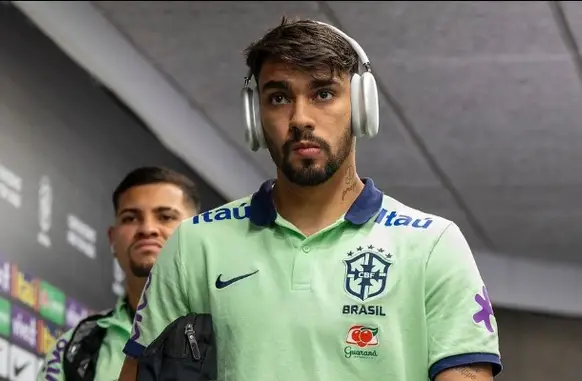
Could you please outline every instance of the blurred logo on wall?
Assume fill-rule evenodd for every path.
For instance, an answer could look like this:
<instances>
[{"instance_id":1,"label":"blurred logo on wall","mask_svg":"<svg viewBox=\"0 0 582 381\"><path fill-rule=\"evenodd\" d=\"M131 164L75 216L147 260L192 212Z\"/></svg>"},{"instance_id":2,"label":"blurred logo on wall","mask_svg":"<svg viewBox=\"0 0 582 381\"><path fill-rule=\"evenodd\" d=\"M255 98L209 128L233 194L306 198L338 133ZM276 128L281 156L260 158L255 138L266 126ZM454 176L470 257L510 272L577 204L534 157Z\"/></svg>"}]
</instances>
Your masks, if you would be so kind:
<instances>
[{"instance_id":1,"label":"blurred logo on wall","mask_svg":"<svg viewBox=\"0 0 582 381\"><path fill-rule=\"evenodd\" d=\"M70 213L67 218L67 227L68 225L67 240L68 244L85 255L89 258L94 259L96 258L96 248L97 234L95 230L76 216Z\"/></svg>"},{"instance_id":2,"label":"blurred logo on wall","mask_svg":"<svg viewBox=\"0 0 582 381\"><path fill-rule=\"evenodd\" d=\"M20 208L22 203L22 178L8 168L0 164L0 199L2 199L16 208Z\"/></svg>"},{"instance_id":3,"label":"blurred logo on wall","mask_svg":"<svg viewBox=\"0 0 582 381\"><path fill-rule=\"evenodd\" d=\"M0 260L0 293L7 295L11 295L11 268L10 263Z\"/></svg>"},{"instance_id":4,"label":"blurred logo on wall","mask_svg":"<svg viewBox=\"0 0 582 381\"><path fill-rule=\"evenodd\" d=\"M11 330L11 303L9 300L0 297L0 335L4 336L9 339Z\"/></svg>"},{"instance_id":5,"label":"blurred logo on wall","mask_svg":"<svg viewBox=\"0 0 582 381\"><path fill-rule=\"evenodd\" d=\"M52 349L55 344L58 337L62 334L62 330L56 326L42 320L38 320L38 346L37 350L40 355L45 355Z\"/></svg>"},{"instance_id":6,"label":"blurred logo on wall","mask_svg":"<svg viewBox=\"0 0 582 381\"><path fill-rule=\"evenodd\" d=\"M34 309L38 309L38 281L32 276L20 271L16 265L12 265L12 296L26 305Z\"/></svg>"},{"instance_id":7,"label":"blurred logo on wall","mask_svg":"<svg viewBox=\"0 0 582 381\"><path fill-rule=\"evenodd\" d=\"M10 359L9 357L10 353L10 343L4 339L0 339L0 381L9 381L9 367Z\"/></svg>"},{"instance_id":8,"label":"blurred logo on wall","mask_svg":"<svg viewBox=\"0 0 582 381\"><path fill-rule=\"evenodd\" d=\"M38 219L40 230L37 236L37 240L39 244L47 248L51 248L51 240L49 234L52 223L52 214L53 192L50 180L47 176L43 176L39 182L38 203Z\"/></svg>"},{"instance_id":9,"label":"blurred logo on wall","mask_svg":"<svg viewBox=\"0 0 582 381\"><path fill-rule=\"evenodd\" d=\"M27 311L13 304L12 309L12 316L11 333L13 342L32 350L36 350L37 342L37 321L36 317Z\"/></svg>"},{"instance_id":10,"label":"blurred logo on wall","mask_svg":"<svg viewBox=\"0 0 582 381\"><path fill-rule=\"evenodd\" d=\"M65 325L67 329L75 327L78 323L81 320L88 316L89 312L87 308L71 298L67 298L66 303L66 312Z\"/></svg>"},{"instance_id":11,"label":"blurred logo on wall","mask_svg":"<svg viewBox=\"0 0 582 381\"><path fill-rule=\"evenodd\" d=\"M11 345L10 354L9 377L11 381L32 381L36 379L36 371L38 368L38 360L36 355L15 345Z\"/></svg>"},{"instance_id":12,"label":"blurred logo on wall","mask_svg":"<svg viewBox=\"0 0 582 381\"><path fill-rule=\"evenodd\" d=\"M45 281L41 281L39 287L39 300L38 302L40 315L58 325L63 325L65 318L65 294L58 288Z\"/></svg>"}]
</instances>

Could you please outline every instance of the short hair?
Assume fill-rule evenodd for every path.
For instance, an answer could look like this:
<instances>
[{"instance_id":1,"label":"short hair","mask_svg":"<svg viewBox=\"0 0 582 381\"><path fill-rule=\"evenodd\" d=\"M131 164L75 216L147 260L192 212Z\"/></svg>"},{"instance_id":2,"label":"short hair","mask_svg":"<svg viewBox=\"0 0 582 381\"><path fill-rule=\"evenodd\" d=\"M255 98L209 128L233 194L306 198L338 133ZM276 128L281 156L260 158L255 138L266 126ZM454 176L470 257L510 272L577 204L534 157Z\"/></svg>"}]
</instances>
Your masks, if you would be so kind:
<instances>
[{"instance_id":1,"label":"short hair","mask_svg":"<svg viewBox=\"0 0 582 381\"><path fill-rule=\"evenodd\" d=\"M187 177L175 171L162 167L141 167L129 172L119 184L113 193L112 198L115 212L117 213L119 205L119 200L122 194L131 188L144 185L167 183L172 184L180 188L184 194L185 200L193 206L197 213L200 209L200 198L196 184Z\"/></svg>"},{"instance_id":2,"label":"short hair","mask_svg":"<svg viewBox=\"0 0 582 381\"><path fill-rule=\"evenodd\" d=\"M341 73L353 74L358 72L359 58L356 52L346 39L327 26L312 20L293 20L283 17L280 25L270 30L259 40L252 43L245 49L246 63L257 83L261 69L266 60L273 59L284 62L309 72L328 70L332 76Z\"/></svg>"}]
</instances>

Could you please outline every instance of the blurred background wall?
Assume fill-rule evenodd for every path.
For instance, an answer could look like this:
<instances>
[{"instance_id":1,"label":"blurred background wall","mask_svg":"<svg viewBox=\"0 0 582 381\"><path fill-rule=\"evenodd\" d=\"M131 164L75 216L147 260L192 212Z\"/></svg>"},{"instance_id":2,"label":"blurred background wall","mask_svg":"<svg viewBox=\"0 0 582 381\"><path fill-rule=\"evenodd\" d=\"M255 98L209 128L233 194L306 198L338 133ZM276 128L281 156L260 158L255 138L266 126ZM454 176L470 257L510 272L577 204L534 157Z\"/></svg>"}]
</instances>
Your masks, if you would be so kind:
<instances>
[{"instance_id":1,"label":"blurred background wall","mask_svg":"<svg viewBox=\"0 0 582 381\"><path fill-rule=\"evenodd\" d=\"M59 329L68 328L89 312L111 308L121 287L119 273L114 271L114 261L109 249L107 229L114 216L111 196L115 187L130 170L143 165L162 165L182 172L198 184L205 211L226 202L224 198L207 184L189 167L164 147L133 113L73 62L30 23L16 8L0 5L0 337L0 379L7 379L11 370L3 349L10 340L20 348L20 356L26 358L29 352L34 360L53 345ZM31 380L35 370L32 365L18 374L17 380Z\"/></svg>"}]
</instances>

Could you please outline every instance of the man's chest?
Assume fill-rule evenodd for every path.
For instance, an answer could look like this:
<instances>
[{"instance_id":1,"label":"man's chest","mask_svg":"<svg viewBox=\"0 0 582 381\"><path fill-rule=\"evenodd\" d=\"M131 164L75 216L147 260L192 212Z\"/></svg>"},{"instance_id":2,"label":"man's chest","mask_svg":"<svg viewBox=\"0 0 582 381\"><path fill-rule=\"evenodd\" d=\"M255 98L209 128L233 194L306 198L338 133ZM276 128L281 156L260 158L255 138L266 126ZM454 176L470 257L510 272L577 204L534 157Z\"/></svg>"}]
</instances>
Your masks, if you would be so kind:
<instances>
[{"instance_id":1,"label":"man's chest","mask_svg":"<svg viewBox=\"0 0 582 381\"><path fill-rule=\"evenodd\" d=\"M96 371L96 379L105 381L110 380L117 380L125 358L123 354L123 347L129 338L130 334L131 323L127 321L127 325L109 327L99 349L99 354Z\"/></svg>"},{"instance_id":2,"label":"man's chest","mask_svg":"<svg viewBox=\"0 0 582 381\"><path fill-rule=\"evenodd\" d=\"M358 237L338 243L328 242L316 244L307 242L259 251L243 251L235 257L230 256L228 261L215 261L208 268L211 311L218 327L224 324L228 331L234 332L247 330L265 332L282 327L291 332L301 332L316 335L319 339L337 341L338 337L359 346L377 339L370 337L405 317L422 312L422 266L416 266L410 261L411 257L397 241L391 241L383 237ZM371 327L363 335L362 341L357 342L355 333L350 340L351 328L359 326Z\"/></svg>"}]
</instances>

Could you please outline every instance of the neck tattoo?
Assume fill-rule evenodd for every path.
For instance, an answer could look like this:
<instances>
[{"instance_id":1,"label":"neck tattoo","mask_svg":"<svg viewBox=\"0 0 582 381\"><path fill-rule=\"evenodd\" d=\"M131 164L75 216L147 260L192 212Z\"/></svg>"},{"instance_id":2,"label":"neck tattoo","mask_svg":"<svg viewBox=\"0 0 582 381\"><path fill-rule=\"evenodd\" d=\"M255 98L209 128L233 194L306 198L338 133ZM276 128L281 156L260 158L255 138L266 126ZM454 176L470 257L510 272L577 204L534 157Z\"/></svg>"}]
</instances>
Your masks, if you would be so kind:
<instances>
[{"instance_id":1,"label":"neck tattoo","mask_svg":"<svg viewBox=\"0 0 582 381\"><path fill-rule=\"evenodd\" d=\"M344 201L347 195L350 191L354 191L357 183L355 173L353 166L349 166L351 167L348 167L344 181L345 186L342 192L342 201Z\"/></svg>"}]
</instances>

